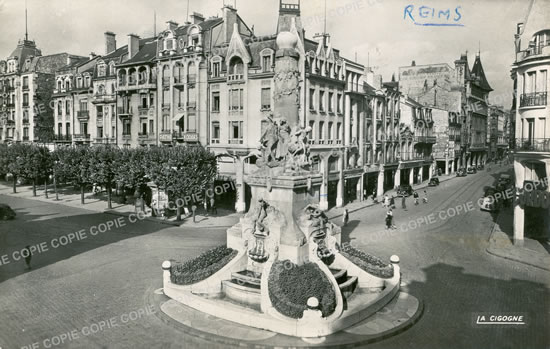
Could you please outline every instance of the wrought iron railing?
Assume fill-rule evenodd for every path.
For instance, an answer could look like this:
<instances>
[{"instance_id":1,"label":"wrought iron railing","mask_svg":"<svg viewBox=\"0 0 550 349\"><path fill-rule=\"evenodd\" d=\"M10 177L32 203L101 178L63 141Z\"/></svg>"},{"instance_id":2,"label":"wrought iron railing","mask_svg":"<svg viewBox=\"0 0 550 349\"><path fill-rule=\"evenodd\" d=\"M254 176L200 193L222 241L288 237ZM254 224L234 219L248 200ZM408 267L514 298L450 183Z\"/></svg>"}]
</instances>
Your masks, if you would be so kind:
<instances>
[{"instance_id":1,"label":"wrought iron railing","mask_svg":"<svg viewBox=\"0 0 550 349\"><path fill-rule=\"evenodd\" d=\"M547 92L534 92L536 93L532 93L522 94L520 97L520 107L539 106L546 106L547 104Z\"/></svg>"},{"instance_id":2,"label":"wrought iron railing","mask_svg":"<svg viewBox=\"0 0 550 349\"><path fill-rule=\"evenodd\" d=\"M544 152L550 152L550 138L517 138L515 143L515 147L516 151Z\"/></svg>"}]
</instances>

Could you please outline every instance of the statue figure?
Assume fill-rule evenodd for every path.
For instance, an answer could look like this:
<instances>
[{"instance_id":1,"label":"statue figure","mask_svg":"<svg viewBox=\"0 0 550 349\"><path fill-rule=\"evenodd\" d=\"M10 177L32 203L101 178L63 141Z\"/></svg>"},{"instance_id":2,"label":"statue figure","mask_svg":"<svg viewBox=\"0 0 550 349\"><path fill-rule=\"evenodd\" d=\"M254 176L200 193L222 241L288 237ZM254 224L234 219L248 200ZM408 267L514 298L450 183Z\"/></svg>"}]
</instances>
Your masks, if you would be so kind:
<instances>
[{"instance_id":1,"label":"statue figure","mask_svg":"<svg viewBox=\"0 0 550 349\"><path fill-rule=\"evenodd\" d=\"M268 164L277 161L277 157L276 153L278 145L279 140L278 133L278 126L274 121L272 112L268 117L269 124L265 130L260 140L261 145L260 149L262 153L262 159L264 164Z\"/></svg>"},{"instance_id":2,"label":"statue figure","mask_svg":"<svg viewBox=\"0 0 550 349\"><path fill-rule=\"evenodd\" d=\"M282 118L279 123L278 130L278 139L276 155L277 159L285 159L289 152L289 148L291 137L291 130L285 118Z\"/></svg>"}]
</instances>

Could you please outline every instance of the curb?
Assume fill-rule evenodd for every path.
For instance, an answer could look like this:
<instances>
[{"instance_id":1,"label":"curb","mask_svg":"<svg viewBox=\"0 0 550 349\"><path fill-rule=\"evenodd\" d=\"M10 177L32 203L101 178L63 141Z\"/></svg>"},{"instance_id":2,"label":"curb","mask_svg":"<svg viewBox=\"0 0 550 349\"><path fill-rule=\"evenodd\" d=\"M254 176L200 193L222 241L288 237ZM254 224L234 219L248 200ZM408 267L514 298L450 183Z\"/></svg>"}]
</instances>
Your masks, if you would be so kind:
<instances>
[{"instance_id":1,"label":"curb","mask_svg":"<svg viewBox=\"0 0 550 349\"><path fill-rule=\"evenodd\" d=\"M497 252L503 249L497 249L492 247L491 241L494 234L496 230L498 220L502 214L502 212L499 212L498 216L497 216L490 233L488 241L489 245L486 249L486 252L490 255L519 263L540 269L546 271L550 272L550 268L534 264L523 260L518 258L514 258L504 254Z\"/></svg>"}]
</instances>

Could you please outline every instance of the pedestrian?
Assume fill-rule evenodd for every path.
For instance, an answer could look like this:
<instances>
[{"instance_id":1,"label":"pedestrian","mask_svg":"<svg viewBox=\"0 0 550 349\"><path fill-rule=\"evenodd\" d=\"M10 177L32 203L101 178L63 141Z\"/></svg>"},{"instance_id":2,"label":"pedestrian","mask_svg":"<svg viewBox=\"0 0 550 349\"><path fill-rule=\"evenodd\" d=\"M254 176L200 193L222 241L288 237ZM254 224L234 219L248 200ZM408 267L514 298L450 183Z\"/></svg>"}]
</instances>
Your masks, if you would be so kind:
<instances>
[{"instance_id":1,"label":"pedestrian","mask_svg":"<svg viewBox=\"0 0 550 349\"><path fill-rule=\"evenodd\" d=\"M387 212L385 220L386 224L386 229L391 229L393 225L393 213L391 208L389 208Z\"/></svg>"},{"instance_id":2,"label":"pedestrian","mask_svg":"<svg viewBox=\"0 0 550 349\"><path fill-rule=\"evenodd\" d=\"M349 220L349 214L348 209L344 209L343 218L342 216L343 222L343 226L346 226Z\"/></svg>"},{"instance_id":3,"label":"pedestrian","mask_svg":"<svg viewBox=\"0 0 550 349\"><path fill-rule=\"evenodd\" d=\"M212 197L210 200L210 207L212 214L216 214L217 216L217 210L215 202L215 199Z\"/></svg>"},{"instance_id":4,"label":"pedestrian","mask_svg":"<svg viewBox=\"0 0 550 349\"><path fill-rule=\"evenodd\" d=\"M389 207L390 203L389 197L386 195L384 195L384 197L383 206L387 208Z\"/></svg>"},{"instance_id":5,"label":"pedestrian","mask_svg":"<svg viewBox=\"0 0 550 349\"><path fill-rule=\"evenodd\" d=\"M414 204L417 205L419 204L418 197L419 199L419 195L415 190L413 194L414 200Z\"/></svg>"},{"instance_id":6,"label":"pedestrian","mask_svg":"<svg viewBox=\"0 0 550 349\"><path fill-rule=\"evenodd\" d=\"M206 213L206 215L209 211L208 202L206 199L203 202L203 206Z\"/></svg>"},{"instance_id":7,"label":"pedestrian","mask_svg":"<svg viewBox=\"0 0 550 349\"><path fill-rule=\"evenodd\" d=\"M406 204L406 197L404 193L402 196L402 209L406 210L407 209Z\"/></svg>"},{"instance_id":8,"label":"pedestrian","mask_svg":"<svg viewBox=\"0 0 550 349\"><path fill-rule=\"evenodd\" d=\"M393 208L391 209L395 208L395 200L393 195L392 194L390 201L390 208Z\"/></svg>"},{"instance_id":9,"label":"pedestrian","mask_svg":"<svg viewBox=\"0 0 550 349\"><path fill-rule=\"evenodd\" d=\"M25 248L26 253L25 262L28 270L32 269L31 268L31 264L32 254L30 250L30 246L28 244Z\"/></svg>"},{"instance_id":10,"label":"pedestrian","mask_svg":"<svg viewBox=\"0 0 550 349\"><path fill-rule=\"evenodd\" d=\"M426 205L428 202L428 198L426 190L424 190L424 196L423 201Z\"/></svg>"},{"instance_id":11,"label":"pedestrian","mask_svg":"<svg viewBox=\"0 0 550 349\"><path fill-rule=\"evenodd\" d=\"M197 207L194 203L192 206L192 210L193 222L196 223L196 213Z\"/></svg>"}]
</instances>

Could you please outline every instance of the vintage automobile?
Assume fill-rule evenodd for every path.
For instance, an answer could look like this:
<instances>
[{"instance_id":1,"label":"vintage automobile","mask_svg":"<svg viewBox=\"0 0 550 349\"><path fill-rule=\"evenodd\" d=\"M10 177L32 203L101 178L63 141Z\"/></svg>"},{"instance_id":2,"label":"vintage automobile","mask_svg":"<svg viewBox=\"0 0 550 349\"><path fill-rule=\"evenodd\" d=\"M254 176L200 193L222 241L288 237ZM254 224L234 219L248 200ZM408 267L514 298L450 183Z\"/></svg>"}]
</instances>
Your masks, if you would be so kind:
<instances>
[{"instance_id":1,"label":"vintage automobile","mask_svg":"<svg viewBox=\"0 0 550 349\"><path fill-rule=\"evenodd\" d=\"M484 170L485 166L484 168L484 165L480 164L482 165L478 165L477 168L477 170L480 171Z\"/></svg>"},{"instance_id":2,"label":"vintage automobile","mask_svg":"<svg viewBox=\"0 0 550 349\"><path fill-rule=\"evenodd\" d=\"M477 169L474 167L468 167L467 172L469 174L475 174L477 173Z\"/></svg>"},{"instance_id":3,"label":"vintage automobile","mask_svg":"<svg viewBox=\"0 0 550 349\"><path fill-rule=\"evenodd\" d=\"M496 212L500 209L502 205L502 201L499 197L495 195L497 192L496 188L492 187L491 187L486 190L482 199L480 207L482 211Z\"/></svg>"},{"instance_id":4,"label":"vintage automobile","mask_svg":"<svg viewBox=\"0 0 550 349\"><path fill-rule=\"evenodd\" d=\"M11 220L15 218L16 214L11 207L5 204L0 204L0 220Z\"/></svg>"},{"instance_id":5,"label":"vintage automobile","mask_svg":"<svg viewBox=\"0 0 550 349\"><path fill-rule=\"evenodd\" d=\"M466 177L467 175L467 171L463 168L461 168L457 170L457 177Z\"/></svg>"},{"instance_id":6,"label":"vintage automobile","mask_svg":"<svg viewBox=\"0 0 550 349\"><path fill-rule=\"evenodd\" d=\"M412 185L405 184L404 185L400 185L397 190L397 195L400 196L404 196L402 195L409 196L413 194L413 190L411 186Z\"/></svg>"},{"instance_id":7,"label":"vintage automobile","mask_svg":"<svg viewBox=\"0 0 550 349\"><path fill-rule=\"evenodd\" d=\"M441 183L440 182L438 177L432 177L429 182L428 185L428 186L433 187L437 186Z\"/></svg>"}]
</instances>

